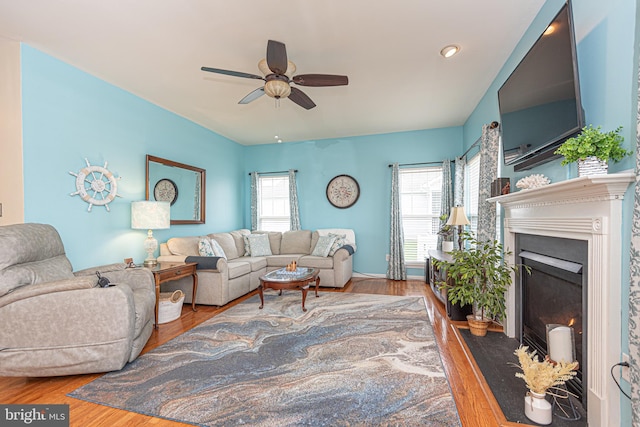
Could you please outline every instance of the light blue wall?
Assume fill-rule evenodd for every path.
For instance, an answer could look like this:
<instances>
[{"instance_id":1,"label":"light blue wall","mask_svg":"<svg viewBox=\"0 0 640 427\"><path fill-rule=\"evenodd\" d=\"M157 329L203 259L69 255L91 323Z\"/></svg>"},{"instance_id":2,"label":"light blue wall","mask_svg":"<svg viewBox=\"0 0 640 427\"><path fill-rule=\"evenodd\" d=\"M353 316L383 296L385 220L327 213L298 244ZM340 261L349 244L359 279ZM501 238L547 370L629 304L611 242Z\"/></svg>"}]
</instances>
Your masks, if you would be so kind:
<instances>
[{"instance_id":1,"label":"light blue wall","mask_svg":"<svg viewBox=\"0 0 640 427\"><path fill-rule=\"evenodd\" d=\"M55 226L61 235L68 255L75 269L122 261L126 257L133 257L137 263L146 257L141 245L147 232L130 229L130 202L145 198L145 155L150 154L207 169L207 205L205 225L176 225L167 230L158 230L154 234L160 242L172 236L189 235L237 228L242 225L244 180L243 175L243 147L233 142L24 44L21 49L25 203L25 221L50 223ZM100 206L94 206L91 212L87 212L88 205L77 196L69 196L75 189L75 178L68 171L76 173L85 165L85 158L93 165L103 166L108 161L108 167L118 178L118 198L109 204L110 212Z\"/></svg>"},{"instance_id":2,"label":"light blue wall","mask_svg":"<svg viewBox=\"0 0 640 427\"><path fill-rule=\"evenodd\" d=\"M446 158L452 159L462 151L462 127L449 128L304 142L253 146L247 148L245 167L245 183L249 186L249 171L265 172L298 169L297 180L302 228L306 229L329 228L351 228L355 230L358 250L354 256L354 270L362 273L385 274L387 266L385 255L389 253L390 215L389 209L391 172L388 165L392 163L439 162ZM348 209L337 209L326 200L326 186L330 179L339 174L352 175L359 183L361 194L356 204ZM245 208L245 226L250 227L249 211ZM423 270L408 270L409 275L423 275ZM249 206L248 194L244 201Z\"/></svg>"},{"instance_id":3,"label":"light blue wall","mask_svg":"<svg viewBox=\"0 0 640 427\"><path fill-rule=\"evenodd\" d=\"M638 29L636 25L638 13L636 0L573 0L572 4L577 40L578 67L583 107L587 124L599 125L607 131L622 125L626 148L636 150L635 142L637 94ZM483 124L499 119L497 95L498 89L565 2L562 0L548 0L471 116L464 126L464 142L466 147L475 141ZM622 352L628 352L629 261L631 220L633 209L633 191L630 187L623 202L622 238L621 247L622 257L618 267L622 272L621 288L622 292ZM502 176L511 178L513 189L518 179L533 173L540 173L550 178L553 183L577 176L576 166L560 166L560 159L526 171L514 172L512 167L503 168ZM610 164L610 172L618 172L634 168L635 157L631 156L617 164ZM621 411L622 425L631 425L631 415L629 401L621 396ZM629 384L623 381L622 386L629 392Z\"/></svg>"}]
</instances>

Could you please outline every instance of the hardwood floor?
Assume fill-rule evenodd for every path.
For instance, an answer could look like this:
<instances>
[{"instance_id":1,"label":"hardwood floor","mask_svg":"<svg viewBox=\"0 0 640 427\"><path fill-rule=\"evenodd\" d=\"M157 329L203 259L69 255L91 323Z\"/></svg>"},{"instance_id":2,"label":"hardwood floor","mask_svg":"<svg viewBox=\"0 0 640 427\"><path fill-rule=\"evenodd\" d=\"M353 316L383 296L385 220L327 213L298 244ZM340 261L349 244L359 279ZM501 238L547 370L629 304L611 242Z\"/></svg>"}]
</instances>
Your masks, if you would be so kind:
<instances>
[{"instance_id":1,"label":"hardwood floor","mask_svg":"<svg viewBox=\"0 0 640 427\"><path fill-rule=\"evenodd\" d=\"M443 305L437 301L426 284L420 280L397 281L375 278L353 278L344 289L334 290L321 288L321 292L345 292L393 295L425 296L426 305L441 352L442 360L456 403L463 427L491 427L524 425L507 422L475 363L468 355L468 350L456 328L465 326L466 322L450 322L446 316ZM108 407L67 397L66 394L100 376L101 374L46 378L24 378L0 377L0 403L9 404L70 404L71 426L183 426L183 424ZM159 329L154 331L143 352L147 352L234 305L254 295L257 290L221 308L198 305L198 312L192 312L190 305L184 305L181 319L161 325Z\"/></svg>"}]
</instances>

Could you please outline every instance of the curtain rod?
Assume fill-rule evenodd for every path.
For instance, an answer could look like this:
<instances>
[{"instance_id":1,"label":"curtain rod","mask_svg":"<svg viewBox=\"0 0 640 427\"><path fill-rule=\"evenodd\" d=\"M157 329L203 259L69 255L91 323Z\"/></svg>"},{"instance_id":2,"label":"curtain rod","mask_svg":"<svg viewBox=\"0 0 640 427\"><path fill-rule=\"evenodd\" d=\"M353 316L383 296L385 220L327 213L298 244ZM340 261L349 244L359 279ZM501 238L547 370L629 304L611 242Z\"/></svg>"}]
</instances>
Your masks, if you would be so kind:
<instances>
[{"instance_id":1,"label":"curtain rod","mask_svg":"<svg viewBox=\"0 0 640 427\"><path fill-rule=\"evenodd\" d=\"M482 136L480 136L460 157L461 158L466 156L481 140ZM494 129L498 127L499 125L500 124L496 121L494 121L489 125L490 129Z\"/></svg>"},{"instance_id":2,"label":"curtain rod","mask_svg":"<svg viewBox=\"0 0 640 427\"><path fill-rule=\"evenodd\" d=\"M442 161L435 161L433 162L427 162L415 163L399 164L398 166L406 166L425 165L429 165L433 164L435 165L439 165L443 163ZM393 165L394 164L389 164L388 167L392 167Z\"/></svg>"},{"instance_id":3,"label":"curtain rod","mask_svg":"<svg viewBox=\"0 0 640 427\"><path fill-rule=\"evenodd\" d=\"M285 171L280 171L262 172L256 172L260 175L271 174L282 174L290 172L287 170ZM293 171L297 173L298 171L297 169L293 169L295 170ZM251 173L248 173L248 175L251 175Z\"/></svg>"}]
</instances>

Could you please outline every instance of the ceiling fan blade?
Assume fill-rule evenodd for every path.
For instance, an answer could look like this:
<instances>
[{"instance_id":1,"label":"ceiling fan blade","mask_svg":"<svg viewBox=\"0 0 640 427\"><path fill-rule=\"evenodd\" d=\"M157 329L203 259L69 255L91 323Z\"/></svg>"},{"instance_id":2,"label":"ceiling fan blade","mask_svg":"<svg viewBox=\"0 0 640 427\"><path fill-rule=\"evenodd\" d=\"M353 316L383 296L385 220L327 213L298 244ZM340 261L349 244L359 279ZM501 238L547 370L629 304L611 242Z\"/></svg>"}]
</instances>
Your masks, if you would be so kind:
<instances>
[{"instance_id":1,"label":"ceiling fan blade","mask_svg":"<svg viewBox=\"0 0 640 427\"><path fill-rule=\"evenodd\" d=\"M292 81L298 85L307 86L321 87L328 86L333 86L348 85L348 77L340 75L316 74L306 74L304 75L298 75L293 77Z\"/></svg>"},{"instance_id":2,"label":"ceiling fan blade","mask_svg":"<svg viewBox=\"0 0 640 427\"><path fill-rule=\"evenodd\" d=\"M268 40L267 50L266 54L266 58L267 64L272 72L276 74L284 75L287 69L288 62L285 44L277 41Z\"/></svg>"},{"instance_id":3,"label":"ceiling fan blade","mask_svg":"<svg viewBox=\"0 0 640 427\"><path fill-rule=\"evenodd\" d=\"M247 104L253 101L263 95L264 95L264 87L261 87L251 92L238 102L240 103L238 104Z\"/></svg>"},{"instance_id":4,"label":"ceiling fan blade","mask_svg":"<svg viewBox=\"0 0 640 427\"><path fill-rule=\"evenodd\" d=\"M295 103L308 110L314 108L316 105L305 93L295 87L291 87L291 94L287 97Z\"/></svg>"},{"instance_id":5,"label":"ceiling fan blade","mask_svg":"<svg viewBox=\"0 0 640 427\"><path fill-rule=\"evenodd\" d=\"M253 74L227 70L207 67L201 67L201 70L204 71L233 76L238 77L255 79L264 80L264 78L260 76Z\"/></svg>"}]
</instances>

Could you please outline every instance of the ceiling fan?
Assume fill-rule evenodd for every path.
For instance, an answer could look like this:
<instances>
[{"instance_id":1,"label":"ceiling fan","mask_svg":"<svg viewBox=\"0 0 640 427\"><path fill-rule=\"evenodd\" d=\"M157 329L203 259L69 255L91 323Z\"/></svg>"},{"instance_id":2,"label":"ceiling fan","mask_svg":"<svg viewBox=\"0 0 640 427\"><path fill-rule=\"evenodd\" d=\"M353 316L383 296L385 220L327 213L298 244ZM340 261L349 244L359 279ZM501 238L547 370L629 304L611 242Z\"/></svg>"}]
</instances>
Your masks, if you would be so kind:
<instances>
[{"instance_id":1,"label":"ceiling fan","mask_svg":"<svg viewBox=\"0 0 640 427\"><path fill-rule=\"evenodd\" d=\"M292 76L296 70L295 64L287 59L285 43L269 40L267 45L266 58L259 61L258 67L264 76L241 72L207 67L201 67L202 71L210 72L239 77L262 80L266 82L263 86L253 91L239 101L239 104L247 104L265 94L278 100L287 97L295 103L308 110L317 106L306 94L299 89L290 85L291 82L301 86L318 87L348 85L348 76L321 74L308 74Z\"/></svg>"}]
</instances>

